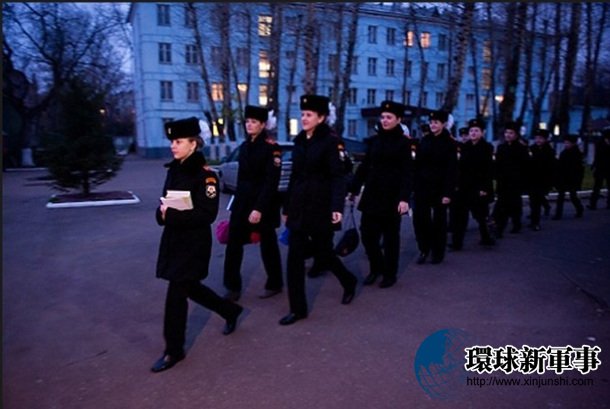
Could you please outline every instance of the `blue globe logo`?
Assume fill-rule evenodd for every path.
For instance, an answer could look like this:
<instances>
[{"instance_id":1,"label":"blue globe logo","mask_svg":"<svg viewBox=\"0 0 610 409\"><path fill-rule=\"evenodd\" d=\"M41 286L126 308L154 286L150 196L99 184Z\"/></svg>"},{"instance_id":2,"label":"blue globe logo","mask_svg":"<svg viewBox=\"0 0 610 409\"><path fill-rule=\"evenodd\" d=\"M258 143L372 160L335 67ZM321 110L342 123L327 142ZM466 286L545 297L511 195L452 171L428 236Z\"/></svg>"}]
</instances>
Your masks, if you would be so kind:
<instances>
[{"instance_id":1,"label":"blue globe logo","mask_svg":"<svg viewBox=\"0 0 610 409\"><path fill-rule=\"evenodd\" d=\"M456 398L463 392L466 383L465 356L464 348L472 346L472 340L470 335L461 329L450 328L437 331L426 338L419 347L416 353L414 365L415 374L419 384L431 398L444 400Z\"/></svg>"}]
</instances>

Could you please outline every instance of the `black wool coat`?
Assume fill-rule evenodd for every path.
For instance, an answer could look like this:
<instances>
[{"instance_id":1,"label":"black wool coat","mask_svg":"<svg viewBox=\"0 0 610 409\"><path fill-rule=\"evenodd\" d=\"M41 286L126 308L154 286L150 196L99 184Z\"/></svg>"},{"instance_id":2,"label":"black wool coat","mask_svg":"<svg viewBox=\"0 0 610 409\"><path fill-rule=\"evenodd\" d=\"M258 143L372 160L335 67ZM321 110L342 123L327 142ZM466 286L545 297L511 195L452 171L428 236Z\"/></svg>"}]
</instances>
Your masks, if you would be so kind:
<instances>
[{"instance_id":1,"label":"black wool coat","mask_svg":"<svg viewBox=\"0 0 610 409\"><path fill-rule=\"evenodd\" d=\"M497 191L501 194L506 192L519 193L525 193L527 188L527 175L529 167L529 156L528 147L518 140L509 143L505 142L497 147L495 159L495 175L497 182Z\"/></svg>"},{"instance_id":2,"label":"black wool coat","mask_svg":"<svg viewBox=\"0 0 610 409\"><path fill-rule=\"evenodd\" d=\"M363 184L364 188L358 209L363 212L381 215L396 215L399 201L409 202L411 197L413 174L413 161L411 155L411 141L403 135L402 127L398 126L393 129L386 131L382 129L375 135L365 139L365 155L362 162L358 167L349 188L350 193L358 195Z\"/></svg>"},{"instance_id":3,"label":"black wool coat","mask_svg":"<svg viewBox=\"0 0 610 409\"><path fill-rule=\"evenodd\" d=\"M232 204L230 221L232 225L241 229L246 233L256 229L256 225L250 224L248 220L250 213L254 210L261 212L261 219L260 223L279 228L280 220L280 200L278 189L281 170L281 152L278 144L274 141L264 131L253 141L249 138L241 144L238 157L239 164L235 196Z\"/></svg>"},{"instance_id":4,"label":"black wool coat","mask_svg":"<svg viewBox=\"0 0 610 409\"><path fill-rule=\"evenodd\" d=\"M547 192L553 187L553 179L556 172L556 165L557 161L554 150L548 142L541 145L533 144L530 147L530 165L527 179L530 190Z\"/></svg>"},{"instance_id":5,"label":"black wool coat","mask_svg":"<svg viewBox=\"0 0 610 409\"><path fill-rule=\"evenodd\" d=\"M217 217L219 202L219 188L218 179L215 172L206 166L205 158L201 152L195 152L181 163L175 160L165 165L168 169L163 191L164 197L169 190L185 190L190 191L194 209L181 211L168 207L164 221L161 217L161 211L157 207L156 218L159 225L164 226L159 248L156 272L157 277L176 281L200 280L208 276L208 268L211 254L212 240L211 225Z\"/></svg>"},{"instance_id":6,"label":"black wool coat","mask_svg":"<svg viewBox=\"0 0 610 409\"><path fill-rule=\"evenodd\" d=\"M316 127L311 138L307 139L305 131L301 131L294 140L294 147L292 153L292 171L289 182L284 212L287 217L286 225L290 230L310 232L333 230L341 227L332 223L332 212L344 213L344 208L346 191L345 170L345 156L340 153L341 148L339 139L334 136L329 126L323 123Z\"/></svg>"},{"instance_id":7,"label":"black wool coat","mask_svg":"<svg viewBox=\"0 0 610 409\"><path fill-rule=\"evenodd\" d=\"M458 161L458 189L463 197L470 200L479 200L481 191L488 193L486 197L489 201L493 200L493 146L484 139L480 139L475 145L471 140L461 145L460 153L460 157Z\"/></svg>"},{"instance_id":8,"label":"black wool coat","mask_svg":"<svg viewBox=\"0 0 610 409\"><path fill-rule=\"evenodd\" d=\"M556 181L555 185L557 189L567 191L580 189L584 175L583 155L578 146L572 146L574 147L564 149L559 156L556 177Z\"/></svg>"},{"instance_id":9,"label":"black wool coat","mask_svg":"<svg viewBox=\"0 0 610 409\"><path fill-rule=\"evenodd\" d=\"M610 144L604 137L595 144L595 151L592 166L594 176L599 178L602 177L610 177Z\"/></svg>"},{"instance_id":10,"label":"black wool coat","mask_svg":"<svg viewBox=\"0 0 610 409\"><path fill-rule=\"evenodd\" d=\"M416 152L415 165L414 192L416 199L424 200L431 203L440 205L443 197L453 197L456 188L458 168L457 167L457 145L455 141L447 130L445 129L437 136L430 134L423 137L417 146Z\"/></svg>"}]
</instances>

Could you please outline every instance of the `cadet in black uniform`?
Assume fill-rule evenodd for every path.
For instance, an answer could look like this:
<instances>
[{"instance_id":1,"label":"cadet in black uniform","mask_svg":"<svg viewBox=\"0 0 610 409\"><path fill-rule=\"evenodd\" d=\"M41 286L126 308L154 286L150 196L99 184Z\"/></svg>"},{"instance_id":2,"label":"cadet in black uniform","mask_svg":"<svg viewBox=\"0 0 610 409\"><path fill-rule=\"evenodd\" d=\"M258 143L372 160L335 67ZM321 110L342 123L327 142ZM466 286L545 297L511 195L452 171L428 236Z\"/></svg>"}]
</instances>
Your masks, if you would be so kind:
<instances>
[{"instance_id":1,"label":"cadet in black uniform","mask_svg":"<svg viewBox=\"0 0 610 409\"><path fill-rule=\"evenodd\" d=\"M593 159L592 167L594 179L594 184L592 193L590 197L590 202L587 207L592 210L597 209L597 202L600 196L600 192L605 179L606 187L608 190L606 197L606 208L610 210L610 129L604 129L602 133L602 139L597 142L595 146L594 161Z\"/></svg>"},{"instance_id":2,"label":"cadet in black uniform","mask_svg":"<svg viewBox=\"0 0 610 409\"><path fill-rule=\"evenodd\" d=\"M268 113L266 108L248 105L245 109L245 116L246 139L239 148L239 163L236 192L231 207L229 234L224 263L224 286L229 290L225 297L237 302L241 294L242 284L240 270L243 259L243 246L250 242L250 237L253 232L260 233L260 248L262 260L267 274L265 290L258 298L268 298L281 292L283 285L281 262L276 230L280 223L280 202L278 187L281 169L281 152L278 144L269 137L265 129Z\"/></svg>"},{"instance_id":3,"label":"cadet in black uniform","mask_svg":"<svg viewBox=\"0 0 610 409\"><path fill-rule=\"evenodd\" d=\"M529 158L529 152L526 144L522 142L519 132L520 126L513 121L506 124L504 133L505 141L497 147L495 159L495 170L497 197L493 212L493 217L497 227L497 238L502 236L510 217L512 221L512 228L511 233L517 233L521 231L522 223L522 194L526 192L526 181Z\"/></svg>"},{"instance_id":4,"label":"cadet in black uniform","mask_svg":"<svg viewBox=\"0 0 610 409\"><path fill-rule=\"evenodd\" d=\"M156 276L169 281L165 305L164 329L163 331L166 345L164 355L150 368L155 373L171 368L185 357L184 347L188 308L188 298L222 316L227 321L223 332L226 336L235 330L238 317L244 309L239 305L224 299L199 281L207 277L212 245L211 225L217 217L218 209L218 180L214 171L206 166L206 161L202 153L196 150L202 146L198 121L195 117L164 124L166 135L171 141L171 149L174 160L166 165L168 171L163 190L163 196L167 195L168 190L190 191L193 208L189 210L178 210L163 204L156 210L156 219L159 225L164 226L160 244L156 272Z\"/></svg>"},{"instance_id":5,"label":"cadet in black uniform","mask_svg":"<svg viewBox=\"0 0 610 409\"><path fill-rule=\"evenodd\" d=\"M369 260L369 273L364 282L365 286L373 284L378 276L382 275L381 288L389 287L395 284L397 277L399 257L401 216L408 212L412 185L412 164L410 139L405 136L401 123L405 108L402 104L391 101L384 101L381 105L381 126L376 135L364 140L366 147L364 159L357 169L353 182L349 188L350 200L359 194L363 184L364 188L358 208L362 213L361 220L362 242Z\"/></svg>"},{"instance_id":6,"label":"cadet in black uniform","mask_svg":"<svg viewBox=\"0 0 610 409\"><path fill-rule=\"evenodd\" d=\"M302 130L295 139L292 155L292 168L284 211L287 218L286 225L289 230L289 241L287 271L287 282L290 307L290 313L280 320L280 325L289 325L308 316L305 282L305 263L307 246L312 243L314 256L320 257L322 265L329 265L331 271L339 280L343 288L342 304L349 304L354 297L357 281L356 277L348 271L333 250L333 229L339 227L344 209L346 192L345 177L337 138L332 136L330 128L325 122L329 112L329 98L317 95L302 95L300 101Z\"/></svg>"},{"instance_id":7,"label":"cadet in black uniform","mask_svg":"<svg viewBox=\"0 0 610 409\"><path fill-rule=\"evenodd\" d=\"M452 241L450 248L461 251L470 212L477 222L479 228L481 245L493 245L494 243L487 226L488 208L490 202L493 198L493 146L483 138L485 126L483 122L477 119L473 119L468 122L469 134L469 141L462 144L460 157L458 163L458 186L451 205L453 212L452 220L453 220Z\"/></svg>"},{"instance_id":8,"label":"cadet in black uniform","mask_svg":"<svg viewBox=\"0 0 610 409\"><path fill-rule=\"evenodd\" d=\"M584 175L583 155L577 144L578 139L578 135L568 135L564 137L564 148L559 156L557 167L556 181L555 185L558 192L555 214L552 220L558 220L562 218L563 214L563 207L565 199L565 193L569 192L570 199L576 210L576 218L582 217L584 208L580 200L577 195L577 190L580 189Z\"/></svg>"},{"instance_id":9,"label":"cadet in black uniform","mask_svg":"<svg viewBox=\"0 0 610 409\"><path fill-rule=\"evenodd\" d=\"M430 115L430 134L422 138L417 147L415 162L414 193L413 220L414 230L420 253L417 261L419 265L425 262L431 252L431 263L438 264L444 260L447 235L447 209L456 186L457 170L457 152L455 140L451 136L445 125L448 119L448 113L443 111L433 111Z\"/></svg>"},{"instance_id":10,"label":"cadet in black uniform","mask_svg":"<svg viewBox=\"0 0 610 409\"><path fill-rule=\"evenodd\" d=\"M534 142L530 147L530 167L528 176L530 216L530 223L529 227L535 231L540 231L541 210L544 205L546 196L553 186L553 178L555 174L556 159L554 150L548 142L550 132L545 129L536 129L534 132Z\"/></svg>"}]
</instances>

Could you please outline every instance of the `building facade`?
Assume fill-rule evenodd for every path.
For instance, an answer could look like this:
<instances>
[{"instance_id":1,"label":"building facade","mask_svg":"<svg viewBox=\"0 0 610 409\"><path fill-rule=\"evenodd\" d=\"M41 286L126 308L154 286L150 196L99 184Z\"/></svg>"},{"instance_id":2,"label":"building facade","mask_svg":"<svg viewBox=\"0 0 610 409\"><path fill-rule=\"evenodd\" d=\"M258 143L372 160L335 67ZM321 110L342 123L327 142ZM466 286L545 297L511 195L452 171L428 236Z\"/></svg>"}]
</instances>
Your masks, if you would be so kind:
<instances>
[{"instance_id":1,"label":"building facade","mask_svg":"<svg viewBox=\"0 0 610 409\"><path fill-rule=\"evenodd\" d=\"M220 3L197 3L190 8L186 3L136 3L131 4L129 19L133 29L137 151L146 158L168 156L167 142L163 133L163 121L195 116L210 123L215 136L219 130L210 120L210 99L217 111L222 113L223 99L230 95L231 114L238 119L239 97L243 107L247 104L265 105L269 103L271 80L277 75L279 109L277 135L278 140L289 140L299 132L299 96L304 92L303 80L306 71L304 57L307 38L303 33L303 22L312 14L312 7L305 3L283 3L277 67L273 68L273 19L279 15L270 3L228 3L230 27L224 37L218 9ZM430 110L440 108L444 101L451 73L456 32L456 16L434 9L418 9L417 15L412 15L403 3L363 3L359 10L354 52L345 116L343 137L347 140L360 141L371 134L377 121L376 107L385 99L406 103L408 107L406 122L417 137L419 123ZM478 113L489 119L502 99L502 67L491 65L492 42L488 39L489 29L475 26L466 61L457 104L452 113L456 127L463 126ZM341 90L336 88L344 68L351 13L348 9L341 17L339 8L331 3L315 3L316 38L314 51L318 61L316 73L316 93L327 95L337 102ZM231 52L231 73L223 72L222 61L228 48ZM522 91L517 89L516 113L523 103ZM542 119L548 119L548 100L542 106ZM237 122L237 138L243 137L242 126ZM209 87L202 79L202 70L206 71ZM492 68L498 72L496 82L492 81ZM530 112L525 112L524 123L531 121ZM495 139L489 129L486 138Z\"/></svg>"}]
</instances>

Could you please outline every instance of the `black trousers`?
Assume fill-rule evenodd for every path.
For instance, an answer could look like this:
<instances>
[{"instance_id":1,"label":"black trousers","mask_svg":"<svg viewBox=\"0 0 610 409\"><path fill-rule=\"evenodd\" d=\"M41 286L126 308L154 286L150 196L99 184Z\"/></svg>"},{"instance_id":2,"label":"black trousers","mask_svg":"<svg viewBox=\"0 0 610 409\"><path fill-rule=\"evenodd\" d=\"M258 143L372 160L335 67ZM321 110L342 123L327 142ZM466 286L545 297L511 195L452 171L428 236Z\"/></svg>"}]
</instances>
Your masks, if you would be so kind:
<instances>
[{"instance_id":1,"label":"black trousers","mask_svg":"<svg viewBox=\"0 0 610 409\"><path fill-rule=\"evenodd\" d=\"M453 199L451 203L450 208L452 223L452 242L455 247L462 247L469 219L470 213L478 224L480 236L480 240L489 240L491 238L487 224L487 218L489 214L489 209L488 202L486 197L475 197L472 195L462 195L458 194Z\"/></svg>"},{"instance_id":2,"label":"black trousers","mask_svg":"<svg viewBox=\"0 0 610 409\"><path fill-rule=\"evenodd\" d=\"M578 215L583 214L584 208L580 200L577 195L577 187L567 189L565 188L559 188L558 193L556 206L555 213L555 217L558 218L562 217L566 191L568 191L570 199L576 210Z\"/></svg>"},{"instance_id":3,"label":"black trousers","mask_svg":"<svg viewBox=\"0 0 610 409\"><path fill-rule=\"evenodd\" d=\"M600 197L600 192L602 187L605 179L606 186L609 190L608 194L606 196L606 207L610 209L610 179L610 175L594 175L594 184L591 196L590 197L590 207L594 209L597 207L597 202Z\"/></svg>"},{"instance_id":4,"label":"black trousers","mask_svg":"<svg viewBox=\"0 0 610 409\"><path fill-rule=\"evenodd\" d=\"M548 202L546 196L547 190L543 188L531 188L529 195L529 203L530 209L531 225L540 225L541 216L542 208L545 207L545 201L548 207Z\"/></svg>"},{"instance_id":5,"label":"black trousers","mask_svg":"<svg viewBox=\"0 0 610 409\"><path fill-rule=\"evenodd\" d=\"M275 227L261 224L259 228L260 238L260 248L261 256L265 270L267 274L265 289L272 290L277 290L282 289L283 283L281 259ZM229 230L229 238L225 254L223 284L229 290L237 292L242 292L242 279L240 271L243 260L243 248L245 244L244 236L245 238L250 232L244 232L242 227L230 225Z\"/></svg>"},{"instance_id":6,"label":"black trousers","mask_svg":"<svg viewBox=\"0 0 610 409\"><path fill-rule=\"evenodd\" d=\"M308 314L308 310L306 294L305 269L305 261L308 255L308 245L313 247L314 257L318 257L320 261L324 265L328 265L331 271L339 281L344 289L347 289L356 283L356 278L352 273L348 271L339 258L334 252L333 247L333 231L329 229L328 231L314 232L296 231L290 230L287 262L287 283L290 312L298 315L305 316Z\"/></svg>"},{"instance_id":7,"label":"black trousers","mask_svg":"<svg viewBox=\"0 0 610 409\"><path fill-rule=\"evenodd\" d=\"M382 275L384 277L395 278L398 271L400 240L400 234L401 216L397 213L389 215L381 215L367 212L363 212L361 216L361 225L360 227L362 242L369 261L370 273ZM383 246L381 242L383 239Z\"/></svg>"},{"instance_id":8,"label":"black trousers","mask_svg":"<svg viewBox=\"0 0 610 409\"><path fill-rule=\"evenodd\" d=\"M520 230L522 225L522 199L520 191L500 191L497 196L497 200L494 206L493 215L497 228L498 234L502 234L508 223L509 218L512 222L513 230Z\"/></svg>"},{"instance_id":9,"label":"black trousers","mask_svg":"<svg viewBox=\"0 0 610 409\"><path fill-rule=\"evenodd\" d=\"M212 290L198 281L169 281L167 292L165 305L164 328L164 336L166 344L165 354L172 355L179 355L184 353L184 347L188 311L188 298L218 314L226 319L234 317L239 311L239 306L232 302L224 299L218 295Z\"/></svg>"},{"instance_id":10,"label":"black trousers","mask_svg":"<svg viewBox=\"0 0 610 409\"><path fill-rule=\"evenodd\" d=\"M414 231L419 250L422 253L427 254L431 252L433 257L441 258L444 257L447 238L447 216L448 206L441 203L433 203L427 198L421 198L416 195L413 210L413 221Z\"/></svg>"}]
</instances>

